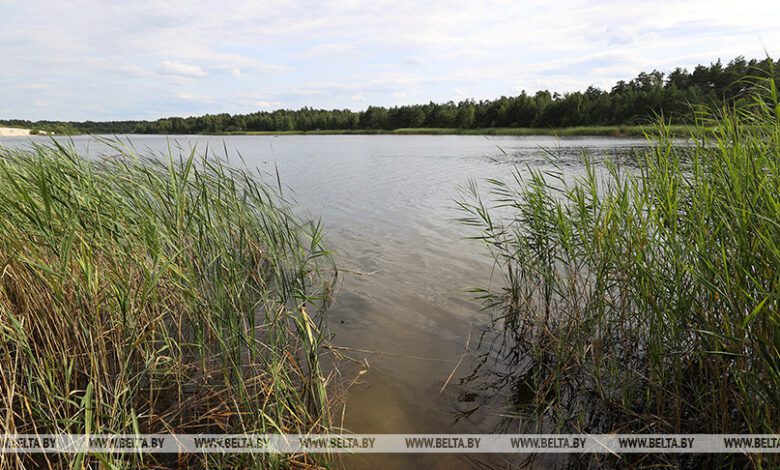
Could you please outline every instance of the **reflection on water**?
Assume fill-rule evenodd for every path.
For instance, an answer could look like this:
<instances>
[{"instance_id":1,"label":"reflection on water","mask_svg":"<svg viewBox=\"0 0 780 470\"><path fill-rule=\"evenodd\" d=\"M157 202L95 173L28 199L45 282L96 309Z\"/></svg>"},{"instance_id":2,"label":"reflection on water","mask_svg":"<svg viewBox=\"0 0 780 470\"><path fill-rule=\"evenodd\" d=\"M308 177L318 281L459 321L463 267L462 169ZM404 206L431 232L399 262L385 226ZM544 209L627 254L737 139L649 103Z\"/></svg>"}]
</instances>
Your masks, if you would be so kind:
<instances>
[{"instance_id":1,"label":"reflection on water","mask_svg":"<svg viewBox=\"0 0 780 470\"><path fill-rule=\"evenodd\" d=\"M510 422L495 413L504 410L507 395L520 402L529 391L514 386L512 372L523 359L497 356L493 347L502 338L489 335L490 318L465 290L501 280L492 276L492 263L479 243L463 239L470 233L455 220L462 215L454 208L459 189L471 179L510 178L513 167L547 168L551 159L571 177L580 173L583 148L596 162L606 155L625 155L645 144L642 139L592 138L437 136L244 136L215 137L193 136L130 136L133 145L140 150L166 151L169 144L215 150L218 156L229 150L233 162L256 168L275 181L275 170L294 196L299 213L323 219L326 239L343 271L343 280L328 318L335 348L351 360L342 361L341 377L359 377L359 382L349 389L344 412L344 428L359 433L443 433L458 432L477 433L510 430ZM471 465L476 463L454 455L396 457L363 455L346 458L349 467L371 466L381 460L383 467L397 465L434 466ZM107 152L106 146L88 137L75 137L75 146L96 155ZM0 145L26 145L30 140L2 138Z\"/></svg>"}]
</instances>

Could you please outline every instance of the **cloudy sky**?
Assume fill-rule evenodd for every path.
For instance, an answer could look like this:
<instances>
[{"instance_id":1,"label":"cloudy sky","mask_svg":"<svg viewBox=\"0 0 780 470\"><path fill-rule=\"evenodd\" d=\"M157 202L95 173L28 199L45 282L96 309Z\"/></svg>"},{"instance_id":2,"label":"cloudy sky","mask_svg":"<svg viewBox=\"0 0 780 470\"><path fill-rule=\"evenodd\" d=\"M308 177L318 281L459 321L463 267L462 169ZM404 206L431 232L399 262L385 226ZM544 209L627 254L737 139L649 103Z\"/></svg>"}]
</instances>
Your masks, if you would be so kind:
<instances>
[{"instance_id":1,"label":"cloudy sky","mask_svg":"<svg viewBox=\"0 0 780 470\"><path fill-rule=\"evenodd\" d=\"M140 119L219 112L242 113L263 109L313 107L363 109L369 104L384 105L494 97L544 89L570 92L594 84L605 89L644 70L669 70L678 65L688 66L743 55L749 58L780 55L780 7L777 1L730 0L514 1L356 1L110 0L0 0L0 118L77 120Z\"/></svg>"}]
</instances>

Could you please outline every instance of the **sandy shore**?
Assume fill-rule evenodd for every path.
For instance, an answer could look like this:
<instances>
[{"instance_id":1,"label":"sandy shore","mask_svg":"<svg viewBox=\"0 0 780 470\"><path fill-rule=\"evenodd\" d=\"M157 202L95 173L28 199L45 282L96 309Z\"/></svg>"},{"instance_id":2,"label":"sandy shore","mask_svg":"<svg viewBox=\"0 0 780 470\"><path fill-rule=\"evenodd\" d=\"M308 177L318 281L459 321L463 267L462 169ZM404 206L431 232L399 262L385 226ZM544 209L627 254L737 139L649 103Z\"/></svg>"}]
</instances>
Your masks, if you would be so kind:
<instances>
[{"instance_id":1,"label":"sandy shore","mask_svg":"<svg viewBox=\"0 0 780 470\"><path fill-rule=\"evenodd\" d=\"M30 130L28 129L0 127L0 136L26 136L30 135Z\"/></svg>"}]
</instances>

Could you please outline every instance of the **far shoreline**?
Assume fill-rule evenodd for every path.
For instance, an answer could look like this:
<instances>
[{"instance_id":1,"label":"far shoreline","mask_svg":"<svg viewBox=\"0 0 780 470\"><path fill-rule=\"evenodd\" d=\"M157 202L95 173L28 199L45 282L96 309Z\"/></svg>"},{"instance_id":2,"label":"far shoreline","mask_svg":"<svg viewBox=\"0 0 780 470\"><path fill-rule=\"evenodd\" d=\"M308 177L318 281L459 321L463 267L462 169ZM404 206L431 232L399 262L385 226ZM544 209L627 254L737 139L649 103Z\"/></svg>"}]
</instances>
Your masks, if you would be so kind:
<instances>
[{"instance_id":1,"label":"far shoreline","mask_svg":"<svg viewBox=\"0 0 780 470\"><path fill-rule=\"evenodd\" d=\"M146 136L157 135L180 136L188 135L195 136L268 136L299 135L406 135L453 136L506 136L529 137L539 136L560 137L601 137L624 138L644 138L658 134L658 127L651 125L626 125L622 126L588 126L557 128L515 128L511 127L462 129L458 128L401 128L392 130L378 129L355 129L268 131L236 131L185 133L121 133L113 134L104 132L88 133L64 133L58 134L41 129L29 129L0 127L0 137L66 136L95 135L99 136L122 135L131 135ZM684 125L667 125L666 129L671 137L684 138L702 134L712 130L708 128Z\"/></svg>"},{"instance_id":2,"label":"far shoreline","mask_svg":"<svg viewBox=\"0 0 780 470\"><path fill-rule=\"evenodd\" d=\"M657 128L653 126L645 126L634 125L630 126L590 126L559 128L481 128L472 129L450 128L401 128L393 130L340 130L282 131L248 131L205 133L200 135L463 135L486 136L533 136L578 137L597 136L608 137L643 137L657 132ZM689 126L673 125L668 128L673 135L684 136L690 136L693 128Z\"/></svg>"},{"instance_id":3,"label":"far shoreline","mask_svg":"<svg viewBox=\"0 0 780 470\"><path fill-rule=\"evenodd\" d=\"M443 135L500 136L520 136L585 137L645 138L658 132L657 127L651 126L629 125L631 126L591 126L560 128L480 128L472 129L450 128L401 128L392 130L364 129L313 130L305 131L296 130L288 131L242 131L183 133L133 133L121 134L97 133L91 135L192 135L215 136L271 136L294 135ZM682 125L672 125L667 127L672 136L681 137L689 137L693 134L699 134L708 129ZM17 129L13 131L28 131L27 134L18 133L6 134L0 133L0 136L13 137L18 137L39 135L44 137L47 133L36 130ZM49 135L66 136L90 135L86 133L48 134Z\"/></svg>"}]
</instances>

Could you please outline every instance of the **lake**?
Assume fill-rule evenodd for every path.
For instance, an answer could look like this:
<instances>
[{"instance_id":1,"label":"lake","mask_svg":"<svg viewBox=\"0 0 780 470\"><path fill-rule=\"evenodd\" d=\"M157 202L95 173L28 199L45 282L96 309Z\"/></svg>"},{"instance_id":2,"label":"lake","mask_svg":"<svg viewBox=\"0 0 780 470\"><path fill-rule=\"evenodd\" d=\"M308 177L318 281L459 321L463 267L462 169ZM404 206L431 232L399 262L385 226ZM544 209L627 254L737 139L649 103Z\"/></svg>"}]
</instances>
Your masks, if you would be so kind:
<instances>
[{"instance_id":1,"label":"lake","mask_svg":"<svg viewBox=\"0 0 780 470\"><path fill-rule=\"evenodd\" d=\"M490 323L489 316L466 290L471 287L487 287L491 282L491 261L478 241L464 239L475 231L456 222L458 190L472 179L479 181L488 178L510 179L513 168L547 168L552 158L571 177L582 171L581 156L584 151L595 160L614 155L624 155L646 145L645 140L596 137L571 138L525 137L356 135L332 136L126 136L139 151L149 148L160 153L177 144L187 149L194 145L223 155L226 148L234 164L260 169L275 184L277 170L288 197L295 198L298 214L323 220L327 244L334 250L343 278L327 318L333 344L344 357L337 380L357 382L349 388L344 413L344 428L356 433L490 433L496 425L496 407L475 405L469 414L461 413L473 403L485 402L459 385L461 377L470 374L478 363L476 356L482 332ZM92 137L73 137L76 148L95 156L112 151ZM0 138L0 145L27 146L32 138ZM374 458L366 455L350 457L350 466L370 465ZM392 462L402 466L407 459L419 465L424 455L398 456ZM458 456L428 456L428 464L445 464ZM34 137L35 142L47 142L46 137ZM493 284L503 282L496 274ZM381 463L390 464L385 455Z\"/></svg>"}]
</instances>

